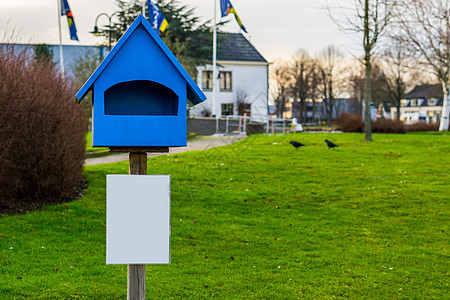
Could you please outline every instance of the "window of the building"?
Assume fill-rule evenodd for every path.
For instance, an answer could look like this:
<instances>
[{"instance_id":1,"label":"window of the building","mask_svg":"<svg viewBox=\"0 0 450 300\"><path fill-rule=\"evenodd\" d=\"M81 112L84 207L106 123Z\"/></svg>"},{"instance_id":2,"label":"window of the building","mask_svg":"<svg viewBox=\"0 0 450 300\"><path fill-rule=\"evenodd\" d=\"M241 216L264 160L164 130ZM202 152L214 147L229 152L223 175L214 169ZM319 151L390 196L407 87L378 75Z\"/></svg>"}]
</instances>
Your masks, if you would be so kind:
<instances>
[{"instance_id":1,"label":"window of the building","mask_svg":"<svg viewBox=\"0 0 450 300\"><path fill-rule=\"evenodd\" d=\"M213 72L211 71L203 71L202 81L202 85L203 91L211 91L213 87Z\"/></svg>"},{"instance_id":2,"label":"window of the building","mask_svg":"<svg viewBox=\"0 0 450 300\"><path fill-rule=\"evenodd\" d=\"M234 113L234 106L231 102L231 104L223 104L221 105L222 111L222 116L233 115Z\"/></svg>"},{"instance_id":3,"label":"window of the building","mask_svg":"<svg viewBox=\"0 0 450 300\"><path fill-rule=\"evenodd\" d=\"M220 90L223 91L231 91L232 89L232 73L228 71L224 71L219 73L220 81Z\"/></svg>"}]
</instances>

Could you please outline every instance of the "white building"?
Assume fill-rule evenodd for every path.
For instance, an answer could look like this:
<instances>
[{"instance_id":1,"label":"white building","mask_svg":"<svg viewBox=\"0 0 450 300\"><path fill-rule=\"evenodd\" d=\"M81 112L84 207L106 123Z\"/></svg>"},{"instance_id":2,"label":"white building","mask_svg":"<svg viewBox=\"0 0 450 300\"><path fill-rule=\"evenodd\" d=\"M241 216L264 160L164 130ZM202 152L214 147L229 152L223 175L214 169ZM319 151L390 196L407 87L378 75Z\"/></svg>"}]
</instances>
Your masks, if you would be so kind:
<instances>
[{"instance_id":1,"label":"white building","mask_svg":"<svg viewBox=\"0 0 450 300\"><path fill-rule=\"evenodd\" d=\"M216 101L216 112L222 117L229 115L241 115L245 114L255 121L266 121L268 114L268 68L269 64L264 58L242 34L238 33L218 33L217 64L219 77L214 81L217 85L215 103ZM212 65L206 65L197 67L198 73L197 78L197 82L200 87L207 96L207 100L201 104L191 108L190 113L190 117L207 117L212 116L212 91L213 69Z\"/></svg>"},{"instance_id":2,"label":"white building","mask_svg":"<svg viewBox=\"0 0 450 300\"><path fill-rule=\"evenodd\" d=\"M406 124L410 124L420 122L432 123L439 122L442 110L443 100L443 93L442 86L439 84L430 85L430 84L418 85L401 100L400 113L400 120L404 121ZM397 114L397 110L395 107L391 107L391 118L395 119Z\"/></svg>"}]
</instances>

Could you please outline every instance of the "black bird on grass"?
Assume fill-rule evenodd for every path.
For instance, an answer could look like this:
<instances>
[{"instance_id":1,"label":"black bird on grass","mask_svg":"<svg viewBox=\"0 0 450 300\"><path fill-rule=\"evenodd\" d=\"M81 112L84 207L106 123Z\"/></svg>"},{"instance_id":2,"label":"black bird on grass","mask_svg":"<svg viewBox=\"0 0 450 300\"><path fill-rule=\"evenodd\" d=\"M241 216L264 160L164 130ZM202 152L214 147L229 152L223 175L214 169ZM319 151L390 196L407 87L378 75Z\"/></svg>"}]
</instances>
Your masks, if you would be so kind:
<instances>
[{"instance_id":1,"label":"black bird on grass","mask_svg":"<svg viewBox=\"0 0 450 300\"><path fill-rule=\"evenodd\" d=\"M304 146L305 146L305 145L295 141L290 141L290 145L291 143L296 149L296 151L299 147Z\"/></svg>"},{"instance_id":2,"label":"black bird on grass","mask_svg":"<svg viewBox=\"0 0 450 300\"><path fill-rule=\"evenodd\" d=\"M337 147L339 146L330 141L326 139L325 141L326 145L327 143L328 149L333 148L333 151L335 147Z\"/></svg>"}]
</instances>

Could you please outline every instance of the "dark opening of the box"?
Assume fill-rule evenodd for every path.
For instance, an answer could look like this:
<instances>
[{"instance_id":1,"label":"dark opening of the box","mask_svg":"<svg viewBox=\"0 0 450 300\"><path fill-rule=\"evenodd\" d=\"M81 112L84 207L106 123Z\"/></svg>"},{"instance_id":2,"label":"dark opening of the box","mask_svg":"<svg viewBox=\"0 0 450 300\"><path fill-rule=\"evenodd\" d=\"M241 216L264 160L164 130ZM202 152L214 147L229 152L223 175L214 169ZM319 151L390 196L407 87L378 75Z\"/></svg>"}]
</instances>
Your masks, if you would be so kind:
<instances>
[{"instance_id":1,"label":"dark opening of the box","mask_svg":"<svg viewBox=\"0 0 450 300\"><path fill-rule=\"evenodd\" d=\"M158 83L145 80L136 80L117 84L107 89L104 94L105 114L108 115L177 115L178 107L178 96L170 89Z\"/></svg>"}]
</instances>

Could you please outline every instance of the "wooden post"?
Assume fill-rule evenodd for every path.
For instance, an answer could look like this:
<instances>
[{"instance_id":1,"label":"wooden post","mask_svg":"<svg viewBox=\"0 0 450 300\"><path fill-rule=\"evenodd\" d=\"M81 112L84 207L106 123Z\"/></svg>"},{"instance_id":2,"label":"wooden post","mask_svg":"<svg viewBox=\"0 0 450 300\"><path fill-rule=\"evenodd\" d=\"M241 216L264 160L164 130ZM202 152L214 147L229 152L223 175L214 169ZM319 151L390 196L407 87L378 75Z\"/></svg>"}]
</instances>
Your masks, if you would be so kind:
<instances>
[{"instance_id":1,"label":"wooden post","mask_svg":"<svg viewBox=\"0 0 450 300\"><path fill-rule=\"evenodd\" d=\"M129 157L129 174L132 175L147 175L147 153L145 152L130 152Z\"/></svg>"},{"instance_id":2,"label":"wooden post","mask_svg":"<svg viewBox=\"0 0 450 300\"><path fill-rule=\"evenodd\" d=\"M146 272L145 265L140 265L128 264L127 289L127 300L145 300L145 286ZM142 151L138 152L130 152L129 157L129 175L147 175L147 153Z\"/></svg>"},{"instance_id":3,"label":"wooden post","mask_svg":"<svg viewBox=\"0 0 450 300\"><path fill-rule=\"evenodd\" d=\"M145 275L146 270L145 265L134 265L128 264L127 289L127 300L145 300L145 283L146 273Z\"/></svg>"}]
</instances>

